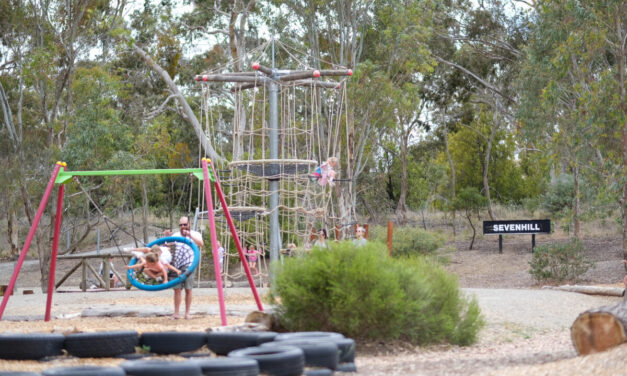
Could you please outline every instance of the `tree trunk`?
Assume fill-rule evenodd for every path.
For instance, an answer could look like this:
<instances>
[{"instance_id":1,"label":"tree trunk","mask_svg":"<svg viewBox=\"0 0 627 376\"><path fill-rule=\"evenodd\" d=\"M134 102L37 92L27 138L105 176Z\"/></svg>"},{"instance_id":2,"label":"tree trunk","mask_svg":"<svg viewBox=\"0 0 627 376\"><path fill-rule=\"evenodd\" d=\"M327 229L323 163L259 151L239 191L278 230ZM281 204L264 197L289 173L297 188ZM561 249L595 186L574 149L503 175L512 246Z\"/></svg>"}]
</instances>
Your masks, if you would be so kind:
<instances>
[{"instance_id":1,"label":"tree trunk","mask_svg":"<svg viewBox=\"0 0 627 376\"><path fill-rule=\"evenodd\" d=\"M621 344L627 341L627 300L624 300L620 303L613 306L606 306L593 309L581 313L576 319L571 327L571 336L575 349L579 355L584 355L604 351L610 348Z\"/></svg>"},{"instance_id":2,"label":"tree trunk","mask_svg":"<svg viewBox=\"0 0 627 376\"><path fill-rule=\"evenodd\" d=\"M577 164L574 169L574 196L573 211L573 215L574 237L577 239L581 239L580 216L580 196L579 173L579 167Z\"/></svg>"},{"instance_id":3,"label":"tree trunk","mask_svg":"<svg viewBox=\"0 0 627 376\"><path fill-rule=\"evenodd\" d=\"M456 198L456 175L455 168L450 152L449 144L448 139L448 130L444 126L444 135L445 149L447 158L451 172L451 202L454 202ZM456 213L454 209L452 212L453 234L454 238L456 236L456 232L455 221Z\"/></svg>"},{"instance_id":4,"label":"tree trunk","mask_svg":"<svg viewBox=\"0 0 627 376\"><path fill-rule=\"evenodd\" d=\"M400 193L396 211L397 220L400 225L405 225L407 218L406 196L407 198L407 142L405 138L401 144L401 153L400 157L401 161L401 182Z\"/></svg>"},{"instance_id":5,"label":"tree trunk","mask_svg":"<svg viewBox=\"0 0 627 376\"><path fill-rule=\"evenodd\" d=\"M625 95L625 79L624 75L625 57L625 43L620 44L616 54L619 95L620 101L620 111L623 115L625 119L622 128L622 177L627 176L627 107ZM627 180L623 178L623 193L620 201L621 207L623 230L623 258L627 261ZM615 13L616 19L617 41L622 41L625 37L622 33L622 13L619 11ZM625 270L627 270L627 264L625 264Z\"/></svg>"},{"instance_id":6,"label":"tree trunk","mask_svg":"<svg viewBox=\"0 0 627 376\"><path fill-rule=\"evenodd\" d=\"M491 155L491 151L495 136L499 126L499 122L498 111L494 109L494 122L488 142L485 155L483 177L483 188L485 192L485 196L488 201L488 214L493 222L495 218L492 208L491 196L490 192L489 179L489 164Z\"/></svg>"},{"instance_id":7,"label":"tree trunk","mask_svg":"<svg viewBox=\"0 0 627 376\"><path fill-rule=\"evenodd\" d=\"M617 287L590 286L582 285L563 285L559 286L543 286L542 289L550 289L564 291L581 293L589 295L616 296L621 297L626 289Z\"/></svg>"},{"instance_id":8,"label":"tree trunk","mask_svg":"<svg viewBox=\"0 0 627 376\"><path fill-rule=\"evenodd\" d=\"M135 44L133 44L133 49L144 61L149 67L160 75L172 93L176 96L181 112L181 116L193 127L197 137L204 151L208 154L210 158L217 162L223 161L223 158L216 152L211 143L204 133L202 126L183 95L168 73L160 66L141 48Z\"/></svg>"},{"instance_id":9,"label":"tree trunk","mask_svg":"<svg viewBox=\"0 0 627 376\"><path fill-rule=\"evenodd\" d=\"M146 180L143 175L141 180L142 186L142 209L143 207L142 214L142 223L143 237L143 241L146 245L149 241L148 230L148 198L147 193Z\"/></svg>"},{"instance_id":10,"label":"tree trunk","mask_svg":"<svg viewBox=\"0 0 627 376\"><path fill-rule=\"evenodd\" d=\"M18 257L20 252L19 245L19 229L16 211L14 208L11 208L7 214L7 224L8 238L10 245L10 254L12 259Z\"/></svg>"},{"instance_id":11,"label":"tree trunk","mask_svg":"<svg viewBox=\"0 0 627 376\"><path fill-rule=\"evenodd\" d=\"M129 208L130 208L131 220L131 226L130 224L131 234L136 248L137 247L139 246L135 232L135 222L134 209L132 203ZM111 236L115 236L115 234L111 234ZM132 200L129 201L132 202ZM114 239L109 239L112 240Z\"/></svg>"},{"instance_id":12,"label":"tree trunk","mask_svg":"<svg viewBox=\"0 0 627 376\"><path fill-rule=\"evenodd\" d=\"M472 238L471 241L469 248L469 250L472 250L474 243L476 235L476 230L472 222L471 216L471 212L467 211L466 213L468 221L470 225L473 232Z\"/></svg>"}]
</instances>

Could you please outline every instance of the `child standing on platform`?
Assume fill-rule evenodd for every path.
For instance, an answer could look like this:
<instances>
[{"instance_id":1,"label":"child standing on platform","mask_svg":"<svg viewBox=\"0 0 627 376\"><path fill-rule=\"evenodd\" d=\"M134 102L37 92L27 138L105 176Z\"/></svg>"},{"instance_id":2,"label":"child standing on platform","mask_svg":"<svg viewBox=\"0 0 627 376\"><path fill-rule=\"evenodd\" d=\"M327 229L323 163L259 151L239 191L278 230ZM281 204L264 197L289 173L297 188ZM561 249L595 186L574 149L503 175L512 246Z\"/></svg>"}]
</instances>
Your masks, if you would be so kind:
<instances>
[{"instance_id":1,"label":"child standing on platform","mask_svg":"<svg viewBox=\"0 0 627 376\"><path fill-rule=\"evenodd\" d=\"M253 244L250 244L246 254L248 261L248 265L251 270L255 269L255 275L259 274L259 273L256 267L257 260L259 252L259 251L255 249Z\"/></svg>"}]
</instances>

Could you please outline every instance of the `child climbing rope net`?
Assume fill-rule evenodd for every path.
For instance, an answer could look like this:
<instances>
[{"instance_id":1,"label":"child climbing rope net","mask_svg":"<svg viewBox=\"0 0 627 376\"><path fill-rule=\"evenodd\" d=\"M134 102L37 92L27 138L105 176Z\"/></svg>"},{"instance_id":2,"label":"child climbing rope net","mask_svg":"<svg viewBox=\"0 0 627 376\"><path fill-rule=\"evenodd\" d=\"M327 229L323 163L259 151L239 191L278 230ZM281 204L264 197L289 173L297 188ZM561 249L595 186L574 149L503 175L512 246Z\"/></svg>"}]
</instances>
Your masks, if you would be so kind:
<instances>
[{"instance_id":1,"label":"child climbing rope net","mask_svg":"<svg viewBox=\"0 0 627 376\"><path fill-rule=\"evenodd\" d=\"M337 167L338 163L338 159L335 157L329 157L325 162L318 166L311 176L312 177L312 181L316 180L320 186L324 186L328 184L330 186L334 186L335 182L334 181L336 174L335 168Z\"/></svg>"}]
</instances>

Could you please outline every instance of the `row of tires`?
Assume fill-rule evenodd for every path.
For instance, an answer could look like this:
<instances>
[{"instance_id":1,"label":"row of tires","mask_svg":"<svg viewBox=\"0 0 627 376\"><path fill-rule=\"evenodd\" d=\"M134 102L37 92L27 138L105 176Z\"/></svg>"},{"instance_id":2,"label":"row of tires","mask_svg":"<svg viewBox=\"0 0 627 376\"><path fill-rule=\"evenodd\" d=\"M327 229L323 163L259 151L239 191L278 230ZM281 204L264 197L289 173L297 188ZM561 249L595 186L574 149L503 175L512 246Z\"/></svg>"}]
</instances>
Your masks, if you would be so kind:
<instances>
[{"instance_id":1,"label":"row of tires","mask_svg":"<svg viewBox=\"0 0 627 376\"><path fill-rule=\"evenodd\" d=\"M151 355L135 353L135 347L140 346L154 354L180 354L194 359L170 362L159 359L142 359L123 362L119 367L66 367L46 370L41 375L71 376L112 375L144 376L197 375L252 376L260 373L277 376L304 375L315 376L332 375L334 371L354 372L355 342L338 333L324 332L301 332L280 334L273 332L166 332L144 333L140 336L135 331L115 331L117 332L77 333L65 335L60 347L57 334L0 334L0 359L38 359L61 355L63 347L70 355L81 357L120 357L130 359ZM227 357L212 357L211 353L193 352L205 345L216 355L227 355ZM31 373L0 373L0 375L40 375Z\"/></svg>"}]
</instances>

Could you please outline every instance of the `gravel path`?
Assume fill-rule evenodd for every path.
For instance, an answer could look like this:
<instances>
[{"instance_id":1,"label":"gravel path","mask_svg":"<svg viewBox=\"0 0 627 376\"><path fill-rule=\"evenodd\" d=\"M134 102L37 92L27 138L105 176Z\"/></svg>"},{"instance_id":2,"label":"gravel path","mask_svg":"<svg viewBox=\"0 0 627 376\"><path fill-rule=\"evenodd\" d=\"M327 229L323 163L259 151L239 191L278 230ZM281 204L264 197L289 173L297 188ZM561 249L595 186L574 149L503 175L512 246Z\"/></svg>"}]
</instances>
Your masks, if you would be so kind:
<instances>
[{"instance_id":1,"label":"gravel path","mask_svg":"<svg viewBox=\"0 0 627 376\"><path fill-rule=\"evenodd\" d=\"M622 359L627 355L627 345L622 346L623 352L613 357L613 362L603 358L607 372L582 372L576 367L571 367L571 372L565 373L558 368L570 367L557 361L578 361L577 357L571 342L569 328L579 313L593 307L617 303L621 298L592 296L549 290L511 289L485 289L473 288L464 290L467 294L476 296L487 324L475 345L467 347L450 346L416 347L405 347L400 350L391 344L372 351L369 355L357 359L358 369L364 370L363 375L481 375L485 374L492 375L627 375L627 367ZM592 363L599 354L585 358Z\"/></svg>"},{"instance_id":2,"label":"gravel path","mask_svg":"<svg viewBox=\"0 0 627 376\"><path fill-rule=\"evenodd\" d=\"M532 332L547 330L560 330L569 328L579 313L593 307L617 303L621 298L614 297L592 296L554 290L524 289L500 289L468 288L463 290L468 297L475 296L487 323L493 326L502 326L526 328ZM122 289L108 292L87 292L57 293L53 295L52 317L61 319L85 312L123 310L142 312L143 317L158 316L171 313L172 290L157 291L127 290ZM13 317L25 318L43 316L45 312L46 295L36 288L33 295L23 295L23 290L18 289L8 302L3 319L9 321ZM224 290L228 308L232 316L243 316L257 308L249 288L230 288ZM217 290L209 288L194 289L194 313L199 316L219 314L217 302ZM267 288L258 288L261 297L267 293Z\"/></svg>"},{"instance_id":3,"label":"gravel path","mask_svg":"<svg viewBox=\"0 0 627 376\"><path fill-rule=\"evenodd\" d=\"M464 375L489 373L507 367L522 367L524 375L528 367L576 357L569 336L569 327L580 312L593 307L617 303L621 298L592 296L560 291L532 289L501 289L467 288L463 292L477 299L487 324L481 333L477 344L468 347L438 346L423 348L394 344L377 344L376 348L369 348L370 344L363 344L358 348L356 363L360 375ZM54 295L52 312L55 319L48 323L16 321L11 320L28 317L41 319L45 311L46 296L40 292L24 296L19 289L9 300L4 319L0 323L0 332L47 330L103 330L107 328L131 325L139 331L167 327L178 330L200 330L219 325L216 289L194 289L194 320L169 320L164 316L171 313L171 291L150 292L135 290L126 291L58 293ZM230 288L225 295L229 324L242 322L245 315L257 307L248 288ZM89 312L118 312L140 317L91 317ZM12 362L2 362L0 368L13 369ZM258 289L262 296L267 289Z\"/></svg>"}]
</instances>

